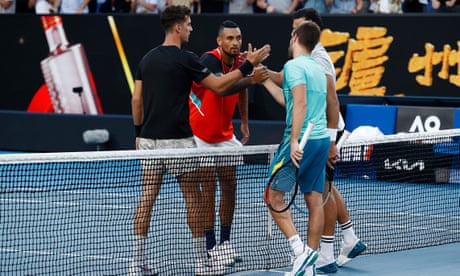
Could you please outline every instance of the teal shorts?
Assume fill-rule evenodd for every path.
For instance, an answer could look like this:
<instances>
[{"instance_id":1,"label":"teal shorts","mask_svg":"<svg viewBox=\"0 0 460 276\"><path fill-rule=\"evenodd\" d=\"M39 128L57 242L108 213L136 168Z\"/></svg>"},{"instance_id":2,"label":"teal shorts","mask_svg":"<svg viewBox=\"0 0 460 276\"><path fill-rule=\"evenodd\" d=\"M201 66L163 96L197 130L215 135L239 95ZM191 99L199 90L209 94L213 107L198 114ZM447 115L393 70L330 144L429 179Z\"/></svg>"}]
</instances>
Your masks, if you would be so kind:
<instances>
[{"instance_id":1,"label":"teal shorts","mask_svg":"<svg viewBox=\"0 0 460 276\"><path fill-rule=\"evenodd\" d=\"M324 139L308 140L304 150L303 158L301 160L298 175L299 190L303 193L307 193L313 191L313 190L321 193L324 191L325 175L325 168L329 151L330 141L329 137ZM283 140L274 156L274 158L271 163L270 170L270 176L277 170L274 170L287 162L292 162L290 159L290 144L289 139ZM291 183L282 184L284 183L280 183L275 187L271 187L272 189L287 192L293 188Z\"/></svg>"}]
</instances>

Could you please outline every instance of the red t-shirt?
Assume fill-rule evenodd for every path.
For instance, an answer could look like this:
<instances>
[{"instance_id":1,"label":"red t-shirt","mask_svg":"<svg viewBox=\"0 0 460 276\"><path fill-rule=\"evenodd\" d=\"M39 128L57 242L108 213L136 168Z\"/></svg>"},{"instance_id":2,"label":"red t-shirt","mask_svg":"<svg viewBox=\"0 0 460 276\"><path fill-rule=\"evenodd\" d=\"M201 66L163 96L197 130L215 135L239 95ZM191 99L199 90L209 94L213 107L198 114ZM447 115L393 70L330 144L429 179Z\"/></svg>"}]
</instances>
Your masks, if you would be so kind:
<instances>
[{"instance_id":1,"label":"red t-shirt","mask_svg":"<svg viewBox=\"0 0 460 276\"><path fill-rule=\"evenodd\" d=\"M193 82L189 99L190 115L190 123L193 134L208 143L216 143L226 141L232 139L234 132L232 121L235 109L238 102L239 94L236 94L228 96L221 96L195 82ZM236 69L240 66L238 59L236 57L232 68L223 63L221 57L220 50L217 48L204 54L212 54L220 61L221 67L219 72L215 72L214 68L210 68L212 72L216 74L221 73L225 74Z\"/></svg>"}]
</instances>

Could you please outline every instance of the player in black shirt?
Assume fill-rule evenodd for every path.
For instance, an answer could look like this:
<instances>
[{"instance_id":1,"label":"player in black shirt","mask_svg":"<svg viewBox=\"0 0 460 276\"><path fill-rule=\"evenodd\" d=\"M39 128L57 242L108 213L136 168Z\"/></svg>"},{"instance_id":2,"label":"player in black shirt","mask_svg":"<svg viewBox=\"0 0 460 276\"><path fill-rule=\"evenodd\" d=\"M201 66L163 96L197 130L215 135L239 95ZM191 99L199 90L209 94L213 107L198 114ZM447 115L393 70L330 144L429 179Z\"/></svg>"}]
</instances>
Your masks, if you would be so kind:
<instances>
[{"instance_id":1,"label":"player in black shirt","mask_svg":"<svg viewBox=\"0 0 460 276\"><path fill-rule=\"evenodd\" d=\"M237 70L221 76L216 76L200 62L196 54L181 49L181 45L189 40L189 36L193 29L191 24L190 9L184 6L170 6L161 13L161 21L165 34L164 43L149 51L142 59L136 74L135 89L132 101L132 110L133 120L136 130L136 149L190 148L196 146L189 122L189 114L188 99L192 82L195 81L221 95L227 95L241 90L231 88L237 81L251 74L255 70L263 70L268 78L268 71L262 66L257 66L270 55L270 46L266 45L259 49L253 51L249 43L247 59ZM200 214L202 209L200 182L193 179L197 172L199 162L191 163L173 167L162 163L152 161L143 163L143 186L141 198L134 217L134 257L130 269L130 275L135 275L147 272L155 274L150 267L146 267L144 254L150 219L151 211L160 189L163 174L166 170L177 178L187 206L187 221L191 230L197 257L195 268L195 274L207 275L212 274L223 274L220 265L213 263L207 256L205 244L203 218Z\"/></svg>"}]
</instances>

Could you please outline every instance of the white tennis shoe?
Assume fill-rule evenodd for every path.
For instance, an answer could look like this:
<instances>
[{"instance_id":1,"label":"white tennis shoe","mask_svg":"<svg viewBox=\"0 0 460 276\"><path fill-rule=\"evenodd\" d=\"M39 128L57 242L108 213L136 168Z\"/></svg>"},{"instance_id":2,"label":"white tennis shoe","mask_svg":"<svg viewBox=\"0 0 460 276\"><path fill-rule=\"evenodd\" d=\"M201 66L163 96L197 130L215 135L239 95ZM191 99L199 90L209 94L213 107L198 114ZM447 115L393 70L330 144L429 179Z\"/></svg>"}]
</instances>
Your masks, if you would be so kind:
<instances>
[{"instance_id":1,"label":"white tennis shoe","mask_svg":"<svg viewBox=\"0 0 460 276\"><path fill-rule=\"evenodd\" d=\"M342 247L340 253L341 254L337 257L336 262L339 267L343 266L350 262L351 260L359 255L366 250L367 246L365 243L364 243L359 239L356 240L356 241L350 244L347 244L342 241Z\"/></svg>"},{"instance_id":2,"label":"white tennis shoe","mask_svg":"<svg viewBox=\"0 0 460 276\"><path fill-rule=\"evenodd\" d=\"M307 246L305 246L304 252L295 258L293 262L293 267L291 272L289 272L285 273L285 276L300 276L304 275L306 271L308 271L312 270L313 266L316 261L318 257L318 252L314 250ZM314 275L315 271L313 270L312 274L309 275Z\"/></svg>"},{"instance_id":3,"label":"white tennis shoe","mask_svg":"<svg viewBox=\"0 0 460 276\"><path fill-rule=\"evenodd\" d=\"M213 249L209 250L208 253L213 260L226 266L232 266L236 263L238 262L242 262L242 258L241 257L236 251L232 245L229 241L226 241L219 245L216 245Z\"/></svg>"},{"instance_id":4,"label":"white tennis shoe","mask_svg":"<svg viewBox=\"0 0 460 276\"><path fill-rule=\"evenodd\" d=\"M223 275L226 273L226 267L220 262L215 261L211 258L206 258L208 259L199 259L196 261L195 268L195 274L196 276Z\"/></svg>"}]
</instances>

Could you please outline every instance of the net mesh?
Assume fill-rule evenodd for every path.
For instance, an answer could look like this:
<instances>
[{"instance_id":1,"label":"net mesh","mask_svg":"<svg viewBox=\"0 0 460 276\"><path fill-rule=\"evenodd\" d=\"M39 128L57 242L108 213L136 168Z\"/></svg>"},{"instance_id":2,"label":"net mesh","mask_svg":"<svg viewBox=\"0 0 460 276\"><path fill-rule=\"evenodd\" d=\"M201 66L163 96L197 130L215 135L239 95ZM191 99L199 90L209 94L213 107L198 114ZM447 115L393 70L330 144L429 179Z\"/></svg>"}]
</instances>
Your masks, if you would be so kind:
<instances>
[{"instance_id":1,"label":"net mesh","mask_svg":"<svg viewBox=\"0 0 460 276\"><path fill-rule=\"evenodd\" d=\"M368 244L367 254L392 252L456 242L460 242L460 169L459 140L460 130L446 130L433 133L419 133L391 135L369 141L351 141L343 145L341 151L341 161L336 171L335 183L345 199L358 236Z\"/></svg>"},{"instance_id":2,"label":"net mesh","mask_svg":"<svg viewBox=\"0 0 460 276\"><path fill-rule=\"evenodd\" d=\"M268 175L268 168L277 145L199 150L192 149L145 151L117 151L0 155L0 271L2 275L126 275L133 256L133 232L134 214L140 200L146 167L163 168L171 174L201 165L210 166L222 159L237 167L236 205L231 233L231 242L244 261L225 271L227 273L285 267L290 265L291 251L285 238L271 219L262 198ZM371 141L346 141L341 148L341 160L336 169L335 184L345 199L358 237L368 244L365 254L382 253L456 242L460 242L460 174L459 145L460 129L427 134L393 135ZM195 267L195 255L184 199L176 177L167 172L163 177L161 191L153 207L145 254L149 263L164 275L193 275ZM309 218L301 212L291 209L299 232L304 236ZM341 232L337 225L335 244L335 255L340 250ZM219 242L220 222L216 214L216 235ZM218 213L220 189L217 184L216 209ZM302 209L302 196L298 195L296 204ZM200 182L201 178L195 178L191 181Z\"/></svg>"}]
</instances>

